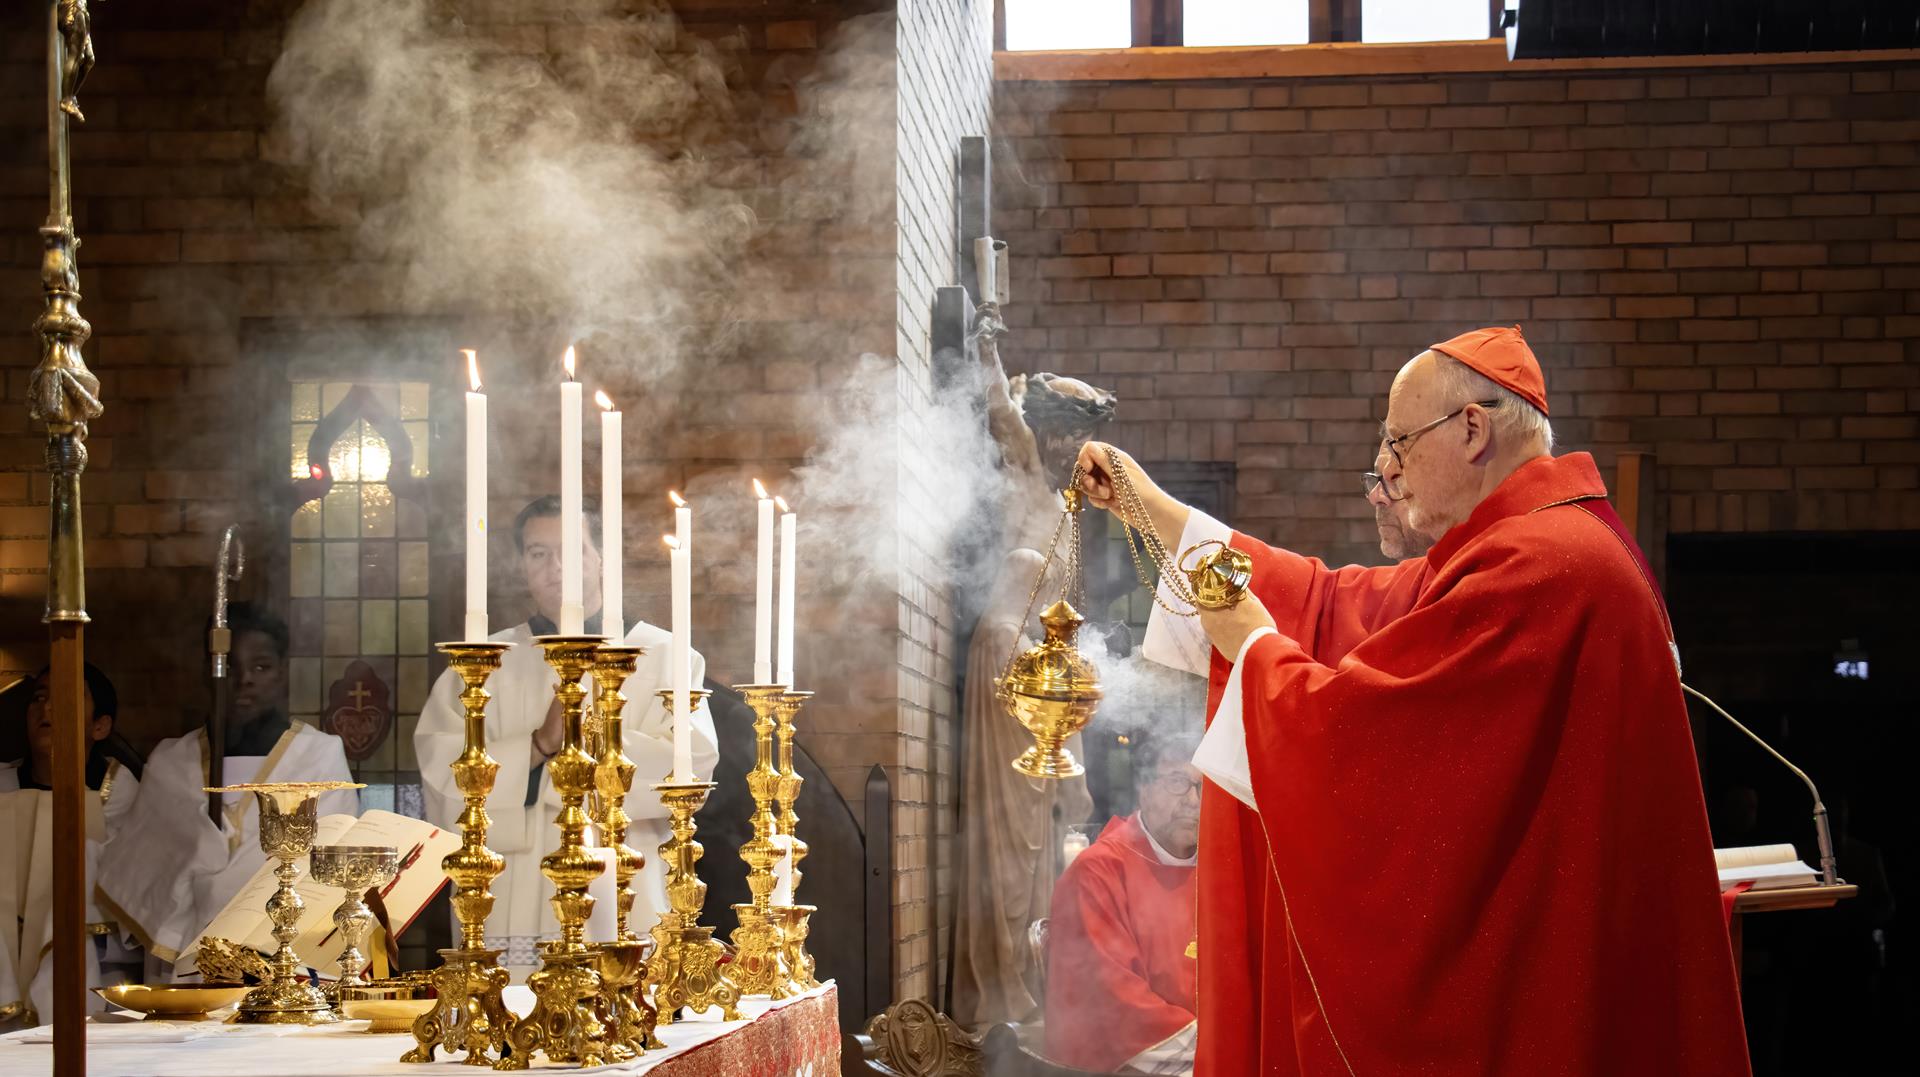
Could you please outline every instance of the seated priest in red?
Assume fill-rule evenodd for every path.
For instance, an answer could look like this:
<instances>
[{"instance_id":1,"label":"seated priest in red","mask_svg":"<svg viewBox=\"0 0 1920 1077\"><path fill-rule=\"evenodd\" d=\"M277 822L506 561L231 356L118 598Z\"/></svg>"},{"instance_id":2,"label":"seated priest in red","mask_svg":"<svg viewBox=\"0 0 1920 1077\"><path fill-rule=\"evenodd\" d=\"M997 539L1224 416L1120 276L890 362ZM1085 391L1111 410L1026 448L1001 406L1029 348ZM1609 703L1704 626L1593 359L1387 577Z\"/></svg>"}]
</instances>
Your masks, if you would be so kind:
<instances>
[{"instance_id":1,"label":"seated priest in red","mask_svg":"<svg viewBox=\"0 0 1920 1077\"><path fill-rule=\"evenodd\" d=\"M1171 733L1149 737L1133 756L1138 813L1110 821L1096 841L1070 863L1053 892L1048 929L1045 1034L1046 1055L1062 1064L1093 1071L1150 1074L1191 1074L1196 1031L1195 896L1201 777L1190 761L1199 741L1198 735Z\"/></svg>"},{"instance_id":2,"label":"seated priest in red","mask_svg":"<svg viewBox=\"0 0 1920 1077\"><path fill-rule=\"evenodd\" d=\"M1206 774L1200 843L1198 1075L1206 1077L1420 1074L1432 1077L1749 1074L1730 944L1719 914L1713 857L1670 625L1647 563L1611 507L1593 458L1582 452L1553 457L1543 373L1517 328L1470 332L1422 352L1400 369L1388 397L1375 499L1431 548L1389 567L1337 569L1237 533L1169 497L1126 456L1089 443L1081 458L1089 500L1114 508L1116 469L1130 478L1153 525L1182 552L1209 539L1229 542L1252 557L1252 592L1233 608L1184 618L1155 609L1145 654L1210 677L1211 719L1195 763Z\"/></svg>"}]
</instances>

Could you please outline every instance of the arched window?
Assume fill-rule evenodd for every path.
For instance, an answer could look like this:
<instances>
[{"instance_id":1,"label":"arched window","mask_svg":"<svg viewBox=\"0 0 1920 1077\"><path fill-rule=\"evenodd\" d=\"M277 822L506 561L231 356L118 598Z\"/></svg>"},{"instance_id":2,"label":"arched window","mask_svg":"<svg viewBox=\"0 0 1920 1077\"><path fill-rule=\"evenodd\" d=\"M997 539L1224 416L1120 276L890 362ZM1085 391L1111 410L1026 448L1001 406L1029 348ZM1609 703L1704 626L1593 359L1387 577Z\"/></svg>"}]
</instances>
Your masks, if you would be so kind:
<instances>
[{"instance_id":1,"label":"arched window","mask_svg":"<svg viewBox=\"0 0 1920 1077\"><path fill-rule=\"evenodd\" d=\"M289 680L290 716L341 736L357 779L367 783L362 806L421 815L419 780L412 745L413 729L429 688L428 590L429 550L427 499L429 386L423 382L345 382L297 380L291 383L289 609L291 637Z\"/></svg>"}]
</instances>

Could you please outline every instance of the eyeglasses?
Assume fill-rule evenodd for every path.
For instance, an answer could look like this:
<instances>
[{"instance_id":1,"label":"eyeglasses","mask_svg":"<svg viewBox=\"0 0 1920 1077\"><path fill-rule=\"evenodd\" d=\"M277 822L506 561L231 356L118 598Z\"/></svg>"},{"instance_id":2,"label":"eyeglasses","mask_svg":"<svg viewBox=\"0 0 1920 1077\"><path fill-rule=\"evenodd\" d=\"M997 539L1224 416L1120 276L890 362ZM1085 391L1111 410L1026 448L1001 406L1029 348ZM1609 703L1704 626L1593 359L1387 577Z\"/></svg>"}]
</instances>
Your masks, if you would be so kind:
<instances>
[{"instance_id":1,"label":"eyeglasses","mask_svg":"<svg viewBox=\"0 0 1920 1077\"><path fill-rule=\"evenodd\" d=\"M1365 495L1370 499L1374 493L1376 489L1381 489L1386 499L1390 501L1404 500L1405 495L1399 488L1397 484L1377 472L1364 472L1362 476Z\"/></svg>"},{"instance_id":2,"label":"eyeglasses","mask_svg":"<svg viewBox=\"0 0 1920 1077\"><path fill-rule=\"evenodd\" d=\"M1180 798L1190 794L1198 795L1201 788L1201 782L1182 774L1168 773L1154 779L1148 784L1170 798Z\"/></svg>"},{"instance_id":3,"label":"eyeglasses","mask_svg":"<svg viewBox=\"0 0 1920 1077\"><path fill-rule=\"evenodd\" d=\"M1384 423L1382 429L1382 446L1390 452L1396 465L1405 468L1403 451L1415 438L1440 426L1463 413L1467 408L1476 405L1489 409L1499 406L1500 401L1495 399L1472 402L1466 404L1442 417L1398 437L1387 438Z\"/></svg>"}]
</instances>

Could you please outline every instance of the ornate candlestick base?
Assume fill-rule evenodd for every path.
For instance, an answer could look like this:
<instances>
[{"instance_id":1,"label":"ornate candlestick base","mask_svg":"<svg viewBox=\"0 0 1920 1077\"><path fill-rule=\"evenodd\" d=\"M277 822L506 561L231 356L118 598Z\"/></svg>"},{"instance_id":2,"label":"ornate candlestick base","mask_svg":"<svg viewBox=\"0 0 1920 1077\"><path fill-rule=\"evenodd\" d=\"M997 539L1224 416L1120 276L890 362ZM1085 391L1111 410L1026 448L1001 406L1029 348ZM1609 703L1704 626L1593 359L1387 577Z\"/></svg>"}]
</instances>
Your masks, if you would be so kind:
<instances>
[{"instance_id":1,"label":"ornate candlestick base","mask_svg":"<svg viewBox=\"0 0 1920 1077\"><path fill-rule=\"evenodd\" d=\"M755 714L756 761L745 780L754 801L753 834L741 847L739 856L748 865L747 882L752 898L750 902L733 906L740 923L732 938L735 954L726 974L743 995L768 995L777 1000L788 996L788 977L782 966L780 928L771 913L770 898L775 885L774 868L782 856L782 847L775 839L778 827L773 808L780 786L780 777L774 766L775 713L788 687L781 685L735 685Z\"/></svg>"},{"instance_id":2,"label":"ornate candlestick base","mask_svg":"<svg viewBox=\"0 0 1920 1077\"><path fill-rule=\"evenodd\" d=\"M666 884L669 906L651 932L656 948L646 970L645 985L652 993L658 1027L670 1023L683 1006L697 1013L718 1005L725 1020L737 1020L739 992L719 971L724 946L712 937L713 928L697 923L707 889L694 870L704 850L694 838L696 828L693 817L714 787L713 782L663 783L654 786L670 815L671 837L658 848L668 875Z\"/></svg>"},{"instance_id":3,"label":"ornate candlestick base","mask_svg":"<svg viewBox=\"0 0 1920 1077\"><path fill-rule=\"evenodd\" d=\"M495 900L489 885L504 869L504 859L484 844L490 822L485 806L497 776L498 764L485 750L486 682L511 644L479 641L441 644L440 648L465 686L461 696L465 720L464 752L449 766L463 797L462 846L442 859L442 869L455 884L451 902L460 927L460 946L439 951L444 963L429 976L437 999L433 1009L417 1018L412 1029L417 1045L402 1056L402 1062L421 1063L433 1061L435 1048L466 1053L465 1064L490 1066L503 1051L514 1016L505 1008L501 993L511 978L498 962L502 951L485 948L484 929Z\"/></svg>"},{"instance_id":4,"label":"ornate candlestick base","mask_svg":"<svg viewBox=\"0 0 1920 1077\"><path fill-rule=\"evenodd\" d=\"M646 959L653 947L652 941L635 939L592 944L598 959L597 970L604 988L598 1003L600 1020L607 1030L608 1057L618 1061L631 1060L650 1046L659 1045L650 1011L640 994L646 968Z\"/></svg>"},{"instance_id":5,"label":"ornate candlestick base","mask_svg":"<svg viewBox=\"0 0 1920 1077\"><path fill-rule=\"evenodd\" d=\"M805 947L812 907L793 904L802 878L800 863L808 855L808 847L798 834L796 804L804 781L794 762L794 742L797 716L804 704L815 695L812 691L790 690L781 695L776 709L779 779L777 784L778 830L786 844L789 863L789 886L785 897L787 904L776 909L775 921L780 926L782 958L792 982L800 990L819 986L813 975L814 962Z\"/></svg>"},{"instance_id":6,"label":"ornate candlestick base","mask_svg":"<svg viewBox=\"0 0 1920 1077\"><path fill-rule=\"evenodd\" d=\"M337 1000L342 990L367 985L363 972L368 960L360 948L374 915L364 899L365 890L390 883L400 870L398 849L388 846L314 846L310 855L310 875L318 883L343 888L345 896L332 917L345 947L337 959L339 976L328 993Z\"/></svg>"},{"instance_id":7,"label":"ornate candlestick base","mask_svg":"<svg viewBox=\"0 0 1920 1077\"><path fill-rule=\"evenodd\" d=\"M781 932L782 960L795 992L813 989L821 985L815 977L815 962L806 948L811 916L818 909L810 905L773 906L772 912Z\"/></svg>"},{"instance_id":8,"label":"ornate candlestick base","mask_svg":"<svg viewBox=\"0 0 1920 1077\"><path fill-rule=\"evenodd\" d=\"M547 762L547 772L562 805L556 819L560 845L541 859L541 871L555 887L551 902L559 927L559 937L541 944L541 967L527 979L537 1001L533 1010L514 1025L507 1039L512 1053L494 1064L496 1069L525 1069L537 1050L556 1063L597 1066L610 1060L609 1028L600 1020L598 1000L605 988L599 970L599 955L585 943L582 933L595 901L586 888L604 869L602 861L588 853L583 841L588 819L583 803L594 782L595 760L583 750L582 680L604 639L596 636L548 635L534 639L559 678L554 691L563 711L564 739L562 750Z\"/></svg>"},{"instance_id":9,"label":"ornate candlestick base","mask_svg":"<svg viewBox=\"0 0 1920 1077\"><path fill-rule=\"evenodd\" d=\"M292 946L303 902L293 885L298 875L294 862L311 851L316 828L318 795L332 790L365 787L359 782L303 782L299 783L254 783L208 788L208 792L255 792L259 811L259 840L264 853L278 860L279 889L268 899L267 908L279 946L271 961L274 978L247 994L232 1021L236 1023L316 1025L333 1023L339 1019L318 986L298 981L300 962Z\"/></svg>"}]
</instances>

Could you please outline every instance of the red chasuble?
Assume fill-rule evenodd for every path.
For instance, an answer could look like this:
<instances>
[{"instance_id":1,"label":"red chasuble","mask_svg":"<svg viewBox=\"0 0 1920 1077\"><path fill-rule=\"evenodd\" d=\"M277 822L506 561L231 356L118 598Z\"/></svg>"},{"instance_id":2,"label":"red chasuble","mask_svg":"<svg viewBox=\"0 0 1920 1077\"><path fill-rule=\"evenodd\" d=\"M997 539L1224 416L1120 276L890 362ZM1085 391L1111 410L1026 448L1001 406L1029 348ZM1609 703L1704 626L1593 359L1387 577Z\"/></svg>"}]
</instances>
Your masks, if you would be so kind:
<instances>
[{"instance_id":1,"label":"red chasuble","mask_svg":"<svg viewBox=\"0 0 1920 1077\"><path fill-rule=\"evenodd\" d=\"M1066 1065L1101 1072L1112 1071L1195 1021L1196 960L1186 954L1194 937L1196 868L1161 863L1135 816L1110 820L1097 840L1076 858L1055 885L1049 921L1046 995L1045 1048L1048 1058Z\"/></svg>"},{"instance_id":2,"label":"red chasuble","mask_svg":"<svg viewBox=\"0 0 1920 1077\"><path fill-rule=\"evenodd\" d=\"M1611 509L1591 457L1573 454L1524 464L1423 558L1387 568L1328 570L1319 562L1233 536L1254 558L1254 587L1280 629L1247 649L1240 690L1256 813L1208 782L1201 828L1199 1077L1266 1075L1715 1075L1749 1073L1729 940L1719 915L1709 833L1666 615L1643 559ZM1216 707L1230 668L1216 652L1211 681Z\"/></svg>"}]
</instances>

